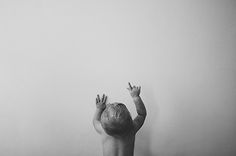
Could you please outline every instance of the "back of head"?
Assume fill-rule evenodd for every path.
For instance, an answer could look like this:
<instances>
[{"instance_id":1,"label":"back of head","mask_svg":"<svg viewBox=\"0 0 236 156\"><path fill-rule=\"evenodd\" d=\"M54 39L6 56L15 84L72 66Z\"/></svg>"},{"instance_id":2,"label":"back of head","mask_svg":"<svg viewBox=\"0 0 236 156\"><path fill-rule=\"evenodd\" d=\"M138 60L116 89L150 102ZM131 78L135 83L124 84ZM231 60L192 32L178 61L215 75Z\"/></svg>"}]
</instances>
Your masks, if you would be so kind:
<instances>
[{"instance_id":1,"label":"back of head","mask_svg":"<svg viewBox=\"0 0 236 156\"><path fill-rule=\"evenodd\" d=\"M110 135L123 135L127 133L132 130L133 124L132 119L130 114L128 110L124 104L120 103L113 103L111 104L107 104L106 108L103 112L101 116L101 124L106 133Z\"/></svg>"}]
</instances>

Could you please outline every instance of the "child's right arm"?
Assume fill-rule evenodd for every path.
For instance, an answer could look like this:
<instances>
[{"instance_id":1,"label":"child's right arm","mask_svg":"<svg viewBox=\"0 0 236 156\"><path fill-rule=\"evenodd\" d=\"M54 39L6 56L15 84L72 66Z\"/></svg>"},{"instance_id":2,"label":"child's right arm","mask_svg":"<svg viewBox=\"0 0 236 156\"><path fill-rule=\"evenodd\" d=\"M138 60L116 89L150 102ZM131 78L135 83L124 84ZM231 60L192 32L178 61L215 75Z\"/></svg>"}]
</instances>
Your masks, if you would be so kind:
<instances>
[{"instance_id":1,"label":"child's right arm","mask_svg":"<svg viewBox=\"0 0 236 156\"><path fill-rule=\"evenodd\" d=\"M133 121L134 125L134 129L136 133L142 126L145 120L146 116L147 112L146 114L146 109L144 104L140 96L139 96L141 88L139 85L139 87L133 86L133 88L129 82L129 88L126 88L129 90L131 97L132 97L136 107L137 113L138 114Z\"/></svg>"}]
</instances>

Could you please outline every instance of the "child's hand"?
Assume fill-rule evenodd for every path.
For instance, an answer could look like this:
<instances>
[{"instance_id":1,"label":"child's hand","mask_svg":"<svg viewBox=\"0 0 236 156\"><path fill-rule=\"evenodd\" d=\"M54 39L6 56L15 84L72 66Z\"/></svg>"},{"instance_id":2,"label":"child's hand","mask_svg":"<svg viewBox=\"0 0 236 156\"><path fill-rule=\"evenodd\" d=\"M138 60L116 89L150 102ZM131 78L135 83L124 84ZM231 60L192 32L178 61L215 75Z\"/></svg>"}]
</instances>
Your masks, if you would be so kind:
<instances>
[{"instance_id":1,"label":"child's hand","mask_svg":"<svg viewBox=\"0 0 236 156\"><path fill-rule=\"evenodd\" d=\"M134 86L132 87L130 83L128 83L129 87L130 88L126 88L129 90L131 97L135 98L133 97L139 97L141 88L141 86L138 87Z\"/></svg>"},{"instance_id":2,"label":"child's hand","mask_svg":"<svg viewBox=\"0 0 236 156\"><path fill-rule=\"evenodd\" d=\"M106 97L104 93L101 100L98 94L96 100L96 107L99 109L105 109L106 108L106 104L107 96Z\"/></svg>"}]
</instances>

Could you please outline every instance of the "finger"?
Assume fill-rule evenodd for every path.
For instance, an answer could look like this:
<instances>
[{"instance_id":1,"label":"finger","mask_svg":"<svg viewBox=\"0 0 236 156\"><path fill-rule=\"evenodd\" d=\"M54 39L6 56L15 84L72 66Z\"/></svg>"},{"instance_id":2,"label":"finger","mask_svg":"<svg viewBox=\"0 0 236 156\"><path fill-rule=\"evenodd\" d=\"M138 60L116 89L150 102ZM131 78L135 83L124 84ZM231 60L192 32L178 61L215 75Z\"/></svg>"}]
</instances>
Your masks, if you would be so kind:
<instances>
[{"instance_id":1,"label":"finger","mask_svg":"<svg viewBox=\"0 0 236 156\"><path fill-rule=\"evenodd\" d=\"M138 89L141 90L141 86L139 86Z\"/></svg>"},{"instance_id":2,"label":"finger","mask_svg":"<svg viewBox=\"0 0 236 156\"><path fill-rule=\"evenodd\" d=\"M106 97L104 93L103 95L103 103L105 101L105 97Z\"/></svg>"},{"instance_id":3,"label":"finger","mask_svg":"<svg viewBox=\"0 0 236 156\"><path fill-rule=\"evenodd\" d=\"M132 90L132 86L131 86L130 82L128 83L130 90Z\"/></svg>"},{"instance_id":4,"label":"finger","mask_svg":"<svg viewBox=\"0 0 236 156\"><path fill-rule=\"evenodd\" d=\"M96 105L98 103L98 99L96 97Z\"/></svg>"},{"instance_id":5,"label":"finger","mask_svg":"<svg viewBox=\"0 0 236 156\"><path fill-rule=\"evenodd\" d=\"M133 88L138 88L135 86L133 86Z\"/></svg>"},{"instance_id":6,"label":"finger","mask_svg":"<svg viewBox=\"0 0 236 156\"><path fill-rule=\"evenodd\" d=\"M104 102L105 104L107 100L107 96L105 96Z\"/></svg>"},{"instance_id":7,"label":"finger","mask_svg":"<svg viewBox=\"0 0 236 156\"><path fill-rule=\"evenodd\" d=\"M98 94L97 96L98 102L100 102L100 98Z\"/></svg>"},{"instance_id":8,"label":"finger","mask_svg":"<svg viewBox=\"0 0 236 156\"><path fill-rule=\"evenodd\" d=\"M103 94L101 101L104 102L105 95Z\"/></svg>"},{"instance_id":9,"label":"finger","mask_svg":"<svg viewBox=\"0 0 236 156\"><path fill-rule=\"evenodd\" d=\"M126 88L130 91L132 90L130 88Z\"/></svg>"}]
</instances>

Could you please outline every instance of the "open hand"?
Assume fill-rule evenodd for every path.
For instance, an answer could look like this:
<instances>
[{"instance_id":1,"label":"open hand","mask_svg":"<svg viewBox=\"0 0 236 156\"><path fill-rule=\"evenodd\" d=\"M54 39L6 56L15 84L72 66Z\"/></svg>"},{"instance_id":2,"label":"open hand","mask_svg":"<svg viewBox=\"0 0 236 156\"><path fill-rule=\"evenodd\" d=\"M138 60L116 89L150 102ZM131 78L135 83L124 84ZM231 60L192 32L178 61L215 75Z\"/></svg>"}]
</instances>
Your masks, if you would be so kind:
<instances>
[{"instance_id":1,"label":"open hand","mask_svg":"<svg viewBox=\"0 0 236 156\"><path fill-rule=\"evenodd\" d=\"M131 97L138 97L140 94L141 86L135 87L137 86L131 86L130 82L128 83L129 87L127 89L129 90Z\"/></svg>"},{"instance_id":2,"label":"open hand","mask_svg":"<svg viewBox=\"0 0 236 156\"><path fill-rule=\"evenodd\" d=\"M99 109L105 109L106 108L106 104L107 96L106 97L104 93L102 97L101 100L99 95L97 95L96 102L96 107Z\"/></svg>"}]
</instances>

